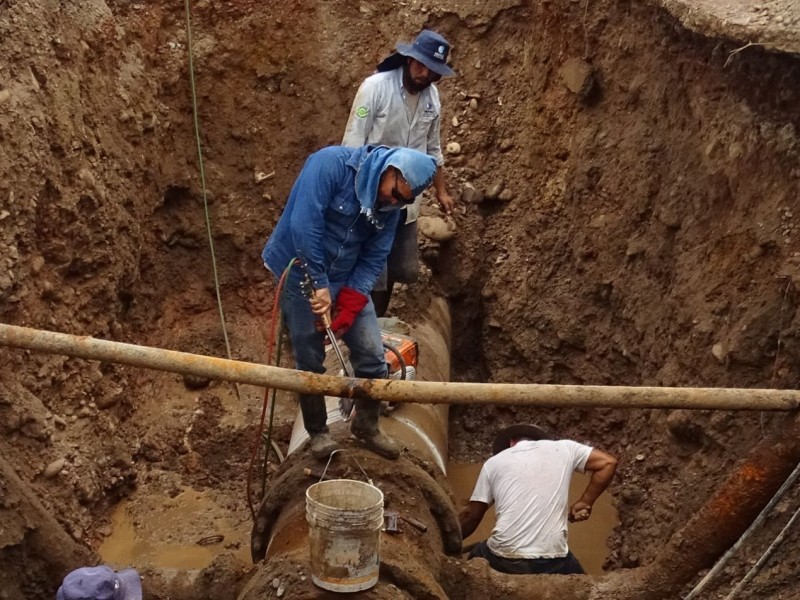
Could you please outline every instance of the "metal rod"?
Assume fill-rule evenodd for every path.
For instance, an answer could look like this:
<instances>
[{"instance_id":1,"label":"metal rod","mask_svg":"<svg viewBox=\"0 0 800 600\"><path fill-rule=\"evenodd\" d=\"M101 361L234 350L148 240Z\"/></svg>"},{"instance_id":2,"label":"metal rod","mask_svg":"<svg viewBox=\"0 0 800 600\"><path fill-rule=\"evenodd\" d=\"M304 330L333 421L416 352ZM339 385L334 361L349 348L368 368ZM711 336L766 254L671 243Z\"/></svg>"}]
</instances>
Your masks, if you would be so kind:
<instances>
[{"instance_id":1,"label":"metal rod","mask_svg":"<svg viewBox=\"0 0 800 600\"><path fill-rule=\"evenodd\" d=\"M307 394L370 398L381 401L439 404L500 404L557 407L675 408L725 410L786 411L800 408L800 390L711 388L674 388L529 384L472 383L354 379L344 378L238 361L40 330L0 323L0 345L190 375L280 389Z\"/></svg>"},{"instance_id":2,"label":"metal rod","mask_svg":"<svg viewBox=\"0 0 800 600\"><path fill-rule=\"evenodd\" d=\"M733 600L738 596L740 591L757 575L775 551L785 540L788 533L797 521L800 516L800 508L798 508L788 522L755 564L748 572L745 576L725 598L725 600Z\"/></svg>"}]
</instances>

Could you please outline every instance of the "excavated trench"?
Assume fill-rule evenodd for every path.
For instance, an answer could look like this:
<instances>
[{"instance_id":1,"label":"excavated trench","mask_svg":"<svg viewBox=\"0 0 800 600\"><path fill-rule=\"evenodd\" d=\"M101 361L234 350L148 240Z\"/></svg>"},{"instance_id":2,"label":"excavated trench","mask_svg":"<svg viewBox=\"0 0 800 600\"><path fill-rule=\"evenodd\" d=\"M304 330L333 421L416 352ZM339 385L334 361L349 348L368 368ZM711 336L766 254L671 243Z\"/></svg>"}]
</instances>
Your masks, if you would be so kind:
<instances>
[{"instance_id":1,"label":"excavated trench","mask_svg":"<svg viewBox=\"0 0 800 600\"><path fill-rule=\"evenodd\" d=\"M439 30L451 41L458 77L442 82L442 142L459 144L447 157L448 186L459 199L456 237L443 243L422 239L423 279L397 294L391 312L415 327L435 296L447 299L452 317L451 381L795 389L800 380L798 206L799 15L791 2L660 2L539 0L392 2L202 0L191 4L199 120L215 253L232 357L262 362L273 289L257 257L307 154L339 140L355 88L399 38L410 39L422 26ZM184 8L181 3L86 0L79 2L0 0L0 164L0 322L217 356L228 354L219 319L193 129ZM0 598L52 598L65 572L98 559L133 563L145 573L146 599L235 598L256 572L247 560L251 524L244 485L264 392L102 363L0 348L0 557ZM674 597L688 593L724 549L681 548L680 541L715 538L693 515L714 514L714 492L745 493L749 510L723 514L717 538L725 539L756 514L760 485L777 483L796 450L784 433L788 415L753 411L631 410L574 408L452 407L449 419L449 462L475 465L486 459L494 430L516 421L537 421L566 437L596 445L620 457L620 469L610 491L619 522L607 540L572 543L601 546L606 580L534 583L502 580L475 564L439 556L440 578L416 590L446 589L451 598L516 598L549 591L565 597ZM800 493L793 488L704 593L707 598L724 596L761 556L800 504ZM738 597L797 597L797 533L793 531ZM292 398L279 393L273 437L285 450L296 414ZM658 579L670 568L684 573L677 591ZM737 486L742 464L767 475ZM391 565L397 597L403 597L403 566ZM288 561L275 567L285 583L299 576ZM303 597L300 582L281 597Z\"/></svg>"}]
</instances>

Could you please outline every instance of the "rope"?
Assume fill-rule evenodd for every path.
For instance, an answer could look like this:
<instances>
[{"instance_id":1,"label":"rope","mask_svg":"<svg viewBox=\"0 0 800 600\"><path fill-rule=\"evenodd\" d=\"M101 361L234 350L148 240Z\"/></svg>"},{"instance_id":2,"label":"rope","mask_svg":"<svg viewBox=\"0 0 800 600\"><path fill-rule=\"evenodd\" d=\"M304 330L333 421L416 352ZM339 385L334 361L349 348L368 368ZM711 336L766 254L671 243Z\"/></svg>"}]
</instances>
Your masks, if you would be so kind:
<instances>
[{"instance_id":1,"label":"rope","mask_svg":"<svg viewBox=\"0 0 800 600\"><path fill-rule=\"evenodd\" d=\"M788 532L800 516L800 506L788 522L759 559L746 575L725 598L725 600L733 600L738 594L741 589L755 577L770 557L774 551L785 539Z\"/></svg>"},{"instance_id":2,"label":"rope","mask_svg":"<svg viewBox=\"0 0 800 600\"><path fill-rule=\"evenodd\" d=\"M197 98L191 21L190 0L185 0L187 40L187 48L188 54L194 128L198 159L199 170L207 233L211 257L216 297L225 345L228 359L232 359L232 355L227 330L221 295L211 224L202 150ZM240 390L236 385L237 396Z\"/></svg>"},{"instance_id":3,"label":"rope","mask_svg":"<svg viewBox=\"0 0 800 600\"><path fill-rule=\"evenodd\" d=\"M221 293L209 207L202 148L197 96L197 89L194 64L193 38L192 33L190 0L185 0L187 46L191 92L193 121L203 202L208 242L210 251L215 291L221 326L228 360L233 359L227 328ZM281 463L283 460L283 455L276 443L269 436L268 440ZM248 468L247 498L253 519L255 514L250 498L250 468ZM243 399L238 382L234 387L238 402L243 405ZM273 409L270 414L270 435L272 430ZM261 426L263 431L263 411Z\"/></svg>"}]
</instances>

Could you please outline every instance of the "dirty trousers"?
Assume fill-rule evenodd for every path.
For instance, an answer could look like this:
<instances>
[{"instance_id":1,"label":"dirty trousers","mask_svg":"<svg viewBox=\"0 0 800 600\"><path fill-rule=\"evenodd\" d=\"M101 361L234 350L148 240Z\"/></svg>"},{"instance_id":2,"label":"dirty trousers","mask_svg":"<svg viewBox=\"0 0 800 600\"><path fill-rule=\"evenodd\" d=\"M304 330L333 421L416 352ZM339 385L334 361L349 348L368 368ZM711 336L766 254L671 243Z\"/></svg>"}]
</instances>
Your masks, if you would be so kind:
<instances>
[{"instance_id":1,"label":"dirty trousers","mask_svg":"<svg viewBox=\"0 0 800 600\"><path fill-rule=\"evenodd\" d=\"M564 575L575 574L586 574L576 557L569 551L566 557L560 558L516 559L511 559L499 556L491 552L484 540L473 548L469 554L469 559L477 557L486 559L493 570L509 574L560 574Z\"/></svg>"},{"instance_id":2,"label":"dirty trousers","mask_svg":"<svg viewBox=\"0 0 800 600\"><path fill-rule=\"evenodd\" d=\"M296 367L300 370L321 374L325 372L323 364L325 356L323 343L326 332L317 330L316 324L319 319L312 311L308 300L296 290L287 286L281 297L280 304L284 321L289 331ZM386 378L387 370L380 331L373 303L371 299L357 316L352 326L341 338L350 351L350 361L356 378ZM299 398L305 430L311 435L327 432L327 413L323 396L300 394ZM355 405L359 429L372 431L377 429L380 407L380 402L368 399L358 399Z\"/></svg>"}]
</instances>

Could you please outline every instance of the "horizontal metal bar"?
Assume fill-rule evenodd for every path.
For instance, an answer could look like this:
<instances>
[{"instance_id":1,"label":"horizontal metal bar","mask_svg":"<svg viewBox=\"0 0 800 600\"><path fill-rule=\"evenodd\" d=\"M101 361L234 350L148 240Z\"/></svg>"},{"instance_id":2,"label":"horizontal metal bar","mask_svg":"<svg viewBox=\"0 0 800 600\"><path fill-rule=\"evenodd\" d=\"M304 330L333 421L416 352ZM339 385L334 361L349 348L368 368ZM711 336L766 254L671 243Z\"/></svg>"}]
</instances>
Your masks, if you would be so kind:
<instances>
[{"instance_id":1,"label":"horizontal metal bar","mask_svg":"<svg viewBox=\"0 0 800 600\"><path fill-rule=\"evenodd\" d=\"M481 383L410 381L346 378L315 374L296 370L200 355L9 325L0 323L0 345L196 376L286 390L300 393L352 397L367 397L382 401L439 404L495 404L549 407L671 408L772 411L796 410L800 404L800 392L793 390L724 388L697 388Z\"/></svg>"}]
</instances>

